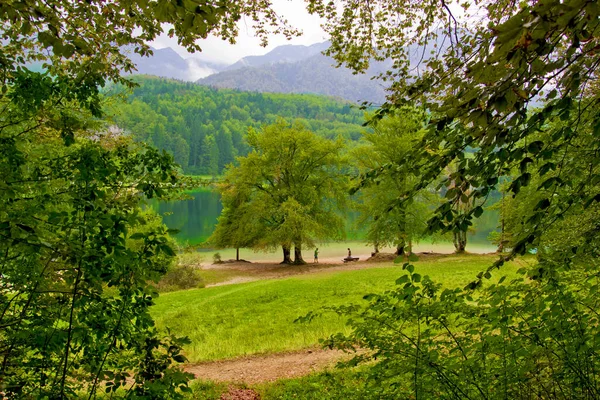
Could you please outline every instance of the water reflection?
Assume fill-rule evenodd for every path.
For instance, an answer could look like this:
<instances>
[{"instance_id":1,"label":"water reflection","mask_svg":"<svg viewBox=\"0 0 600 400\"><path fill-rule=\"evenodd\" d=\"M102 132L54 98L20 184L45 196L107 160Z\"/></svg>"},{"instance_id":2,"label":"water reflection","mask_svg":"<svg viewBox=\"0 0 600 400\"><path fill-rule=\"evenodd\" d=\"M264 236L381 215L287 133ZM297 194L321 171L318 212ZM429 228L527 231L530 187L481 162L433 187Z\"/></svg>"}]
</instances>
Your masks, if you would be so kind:
<instances>
[{"instance_id":1,"label":"water reflection","mask_svg":"<svg viewBox=\"0 0 600 400\"><path fill-rule=\"evenodd\" d=\"M191 199L166 202L150 202L151 206L162 216L167 227L181 230L175 237L180 243L199 244L205 241L212 233L222 210L219 194L207 189L199 189L189 193ZM475 223L475 231L469 234L469 244L489 245L487 238L490 232L497 229L499 216L497 210L487 210ZM362 241L366 232L365 228L357 229L356 224L357 214L351 211L347 217L347 240L356 241Z\"/></svg>"},{"instance_id":2,"label":"water reflection","mask_svg":"<svg viewBox=\"0 0 600 400\"><path fill-rule=\"evenodd\" d=\"M163 218L164 223L170 228L181 230L175 237L180 243L199 244L205 241L212 233L222 210L220 195L208 189L200 189L187 194L192 198L185 200L181 200L165 202L155 202L150 204Z\"/></svg>"}]
</instances>

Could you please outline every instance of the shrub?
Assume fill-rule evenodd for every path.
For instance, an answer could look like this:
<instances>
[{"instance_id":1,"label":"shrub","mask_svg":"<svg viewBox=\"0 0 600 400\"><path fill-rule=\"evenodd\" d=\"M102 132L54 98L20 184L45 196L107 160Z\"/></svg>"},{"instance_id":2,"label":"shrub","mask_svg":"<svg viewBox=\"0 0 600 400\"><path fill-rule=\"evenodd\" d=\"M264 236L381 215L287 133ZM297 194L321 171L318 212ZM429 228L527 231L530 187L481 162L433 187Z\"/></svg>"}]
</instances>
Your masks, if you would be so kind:
<instances>
[{"instance_id":1,"label":"shrub","mask_svg":"<svg viewBox=\"0 0 600 400\"><path fill-rule=\"evenodd\" d=\"M350 335L335 334L323 343L341 349L370 349L356 356L349 364L377 361L366 373L370 389L377 398L470 399L596 398L600 397L600 358L598 342L600 337L600 317L596 311L599 285L595 268L567 269L551 269L541 260L538 265L520 270L522 277L509 282L501 281L473 293L473 285L464 289L446 289L415 272L412 265L404 264L409 273L397 279L398 288L381 294L364 296L369 303L365 306L345 306L333 308L337 313L350 316L349 323L354 329Z\"/></svg>"},{"instance_id":2,"label":"shrub","mask_svg":"<svg viewBox=\"0 0 600 400\"><path fill-rule=\"evenodd\" d=\"M198 288L203 288L204 286L203 278L200 275L200 271L195 266L187 264L174 264L157 284L157 290L164 292L189 289Z\"/></svg>"}]
</instances>

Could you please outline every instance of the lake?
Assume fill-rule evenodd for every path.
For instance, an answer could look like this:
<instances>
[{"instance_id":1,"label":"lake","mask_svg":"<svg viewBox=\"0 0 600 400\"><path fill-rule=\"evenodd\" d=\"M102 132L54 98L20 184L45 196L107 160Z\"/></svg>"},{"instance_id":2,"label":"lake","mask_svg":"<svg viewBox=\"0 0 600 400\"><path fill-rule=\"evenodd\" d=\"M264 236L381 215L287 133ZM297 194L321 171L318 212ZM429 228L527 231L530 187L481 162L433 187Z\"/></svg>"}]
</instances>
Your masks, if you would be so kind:
<instances>
[{"instance_id":1,"label":"lake","mask_svg":"<svg viewBox=\"0 0 600 400\"><path fill-rule=\"evenodd\" d=\"M175 236L179 243L195 245L203 243L212 233L222 210L222 206L219 195L207 188L203 188L188 192L190 199L165 202L150 201L150 205L163 217L164 223L169 227L181 231ZM469 244L490 246L487 236L492 231L497 229L499 216L497 210L491 210L484 213L476 222L476 231L469 234ZM351 241L361 241L364 237L364 231L353 228L357 215L351 212L348 216L347 239Z\"/></svg>"}]
</instances>

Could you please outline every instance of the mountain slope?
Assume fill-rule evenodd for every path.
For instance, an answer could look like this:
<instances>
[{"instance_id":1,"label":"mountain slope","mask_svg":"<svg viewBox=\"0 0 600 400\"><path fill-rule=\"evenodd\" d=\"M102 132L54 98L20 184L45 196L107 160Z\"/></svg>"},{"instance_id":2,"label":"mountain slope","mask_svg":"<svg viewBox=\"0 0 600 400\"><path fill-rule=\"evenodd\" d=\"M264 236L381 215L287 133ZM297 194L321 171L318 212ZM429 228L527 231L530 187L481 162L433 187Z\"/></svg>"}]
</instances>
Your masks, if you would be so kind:
<instances>
[{"instance_id":1,"label":"mountain slope","mask_svg":"<svg viewBox=\"0 0 600 400\"><path fill-rule=\"evenodd\" d=\"M232 90L216 90L204 86L151 77L138 76L133 79L140 85L133 90L127 103L120 103L107 110L107 114L114 123L134 138L170 152L187 174L219 174L227 164L235 162L235 157L247 154L250 149L245 138L249 127L259 128L264 124L273 123L279 115L289 121L299 120L309 129L324 137L331 138L343 137L349 140L357 140L363 131L364 112L346 102L322 96L240 92Z\"/></svg>"},{"instance_id":2,"label":"mountain slope","mask_svg":"<svg viewBox=\"0 0 600 400\"><path fill-rule=\"evenodd\" d=\"M248 56L229 66L224 69L226 71L230 71L250 67L259 67L264 65L268 65L280 63L291 63L304 60L320 53L325 50L331 45L328 41L307 46L299 45L283 45L277 47L265 55L257 56Z\"/></svg>"},{"instance_id":3,"label":"mountain slope","mask_svg":"<svg viewBox=\"0 0 600 400\"><path fill-rule=\"evenodd\" d=\"M381 69L381 65L374 66L367 74L355 75L345 68L335 68L333 59L318 53L296 62L290 63L281 62L257 67L246 67L233 70L227 70L196 81L203 85L219 88L228 88L248 91L290 93L309 93L320 94L338 97L354 102L367 101L377 103L383 103L385 96L384 89L379 82L370 79Z\"/></svg>"},{"instance_id":4,"label":"mountain slope","mask_svg":"<svg viewBox=\"0 0 600 400\"><path fill-rule=\"evenodd\" d=\"M171 48L167 47L162 49L153 49L153 55L149 57L142 57L138 54L131 51L126 53L137 66L137 72L134 74L152 75L160 77L171 78L186 81L193 81L199 78L204 77L217 72L225 66L217 64L206 62L196 57L185 59Z\"/></svg>"}]
</instances>

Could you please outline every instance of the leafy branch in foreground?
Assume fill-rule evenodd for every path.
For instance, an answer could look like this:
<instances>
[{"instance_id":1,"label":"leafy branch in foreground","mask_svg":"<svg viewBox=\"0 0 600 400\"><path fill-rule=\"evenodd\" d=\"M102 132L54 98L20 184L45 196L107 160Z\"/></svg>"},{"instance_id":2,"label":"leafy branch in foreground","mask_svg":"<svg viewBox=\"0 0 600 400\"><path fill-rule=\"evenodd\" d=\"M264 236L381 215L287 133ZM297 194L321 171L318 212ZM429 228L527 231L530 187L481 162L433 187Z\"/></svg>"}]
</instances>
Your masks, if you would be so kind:
<instances>
[{"instance_id":1,"label":"leafy branch in foreground","mask_svg":"<svg viewBox=\"0 0 600 400\"><path fill-rule=\"evenodd\" d=\"M476 293L460 289L443 289L427 277L416 273L412 265L404 264L407 273L396 281L398 288L383 293L364 296L368 304L332 308L336 313L348 317L353 331L350 335L337 334L324 341L323 345L352 352L359 350L355 357L342 365L370 364L370 368L362 370L367 380L365 391L375 398L523 399L540 398L597 398L600 389L597 383L598 357L598 314L589 310L594 310L598 279L593 270L587 269L572 273L563 273L560 280L555 276L539 277L539 265L520 269L521 276L509 283L503 278ZM584 281L577 292L571 291L571 284ZM310 320L313 314L303 318Z\"/></svg>"},{"instance_id":2,"label":"leafy branch in foreground","mask_svg":"<svg viewBox=\"0 0 600 400\"><path fill-rule=\"evenodd\" d=\"M447 1L406 2L402 4L385 0L369 1L344 1L338 6L318 0L311 0L308 9L328 19L324 27L331 35L332 47L327 51L338 61L360 72L367 67L370 59L391 59L395 64L382 78L391 83L388 101L374 118L379 119L402 105L415 102L431 112L433 117L420 143L397 169L399 175L414 174L422 178L407 194L408 198L440 177L450 164L457 166L442 185L449 189L453 186L471 188L466 200L474 203L486 198L502 178L517 172L508 190L515 195L530 184L532 175L554 173L540 184L544 194L539 207L528 211L530 217L513 248L514 253L525 253L550 225L575 203L585 208L597 201L599 113L598 108L598 84L600 12L597 2L588 0L551 0L534 2L482 1L461 4L462 11ZM465 225L480 209L476 207L459 219L450 205L459 201L463 193L456 193L440 206L429 223L430 230L455 231ZM586 178L575 182L570 174L576 161ZM411 62L410 52L421 51L420 63ZM471 151L474 157L464 157L465 151ZM545 132L544 138L537 137L539 132Z\"/></svg>"}]
</instances>

